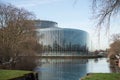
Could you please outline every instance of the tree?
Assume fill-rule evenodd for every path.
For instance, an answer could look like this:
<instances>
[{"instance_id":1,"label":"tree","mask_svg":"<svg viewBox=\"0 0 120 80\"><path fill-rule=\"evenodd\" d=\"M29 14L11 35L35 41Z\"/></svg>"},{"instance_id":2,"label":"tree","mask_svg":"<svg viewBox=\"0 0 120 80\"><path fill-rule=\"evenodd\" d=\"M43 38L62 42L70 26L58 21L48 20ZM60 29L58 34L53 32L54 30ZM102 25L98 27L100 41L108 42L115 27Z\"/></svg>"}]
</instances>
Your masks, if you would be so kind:
<instances>
[{"instance_id":1,"label":"tree","mask_svg":"<svg viewBox=\"0 0 120 80\"><path fill-rule=\"evenodd\" d=\"M110 26L110 22L112 17L115 15L119 15L120 9L120 0L93 0L93 10L95 13L95 18L96 18L98 22L97 23L97 28L99 32L98 31L98 36L100 36L100 32L101 28L106 28L106 30L109 30ZM112 38L113 43L110 44L109 55L107 56L111 57L115 57L115 55L120 54L120 48L119 50L120 46L120 34L114 34Z\"/></svg>"},{"instance_id":2,"label":"tree","mask_svg":"<svg viewBox=\"0 0 120 80\"><path fill-rule=\"evenodd\" d=\"M119 68L120 67L115 67L119 65L118 64L120 57L120 34L114 34L112 37L112 41L113 41L110 45L110 47L108 57L111 59L109 61L112 66L112 67L116 68L115 71L116 73L116 69L118 72Z\"/></svg>"},{"instance_id":3,"label":"tree","mask_svg":"<svg viewBox=\"0 0 120 80\"><path fill-rule=\"evenodd\" d=\"M110 44L109 55L107 56L111 57L114 56L118 54L120 54L120 34L114 34L112 37L112 41L114 41Z\"/></svg>"},{"instance_id":4,"label":"tree","mask_svg":"<svg viewBox=\"0 0 120 80\"><path fill-rule=\"evenodd\" d=\"M15 65L19 60L20 62L20 56L34 56L36 52L36 48L35 50L36 44L38 47L38 42L35 30L34 21L35 16L30 12L26 10L21 8L21 9L14 6L10 4L4 4L0 3L0 56L4 57L3 58L2 61L5 62L10 62L12 66L13 64ZM25 65L31 64L29 63Z\"/></svg>"},{"instance_id":5,"label":"tree","mask_svg":"<svg viewBox=\"0 0 120 80\"><path fill-rule=\"evenodd\" d=\"M95 12L96 18L97 20L98 18L98 24L97 25L98 29L101 29L102 27L102 24L105 25L103 27L106 27L107 29L108 30L110 26L110 21L112 16L117 15L120 11L120 0L93 0L93 11Z\"/></svg>"},{"instance_id":6,"label":"tree","mask_svg":"<svg viewBox=\"0 0 120 80\"><path fill-rule=\"evenodd\" d=\"M111 39L114 43L115 42L120 40L120 34L113 34Z\"/></svg>"}]
</instances>

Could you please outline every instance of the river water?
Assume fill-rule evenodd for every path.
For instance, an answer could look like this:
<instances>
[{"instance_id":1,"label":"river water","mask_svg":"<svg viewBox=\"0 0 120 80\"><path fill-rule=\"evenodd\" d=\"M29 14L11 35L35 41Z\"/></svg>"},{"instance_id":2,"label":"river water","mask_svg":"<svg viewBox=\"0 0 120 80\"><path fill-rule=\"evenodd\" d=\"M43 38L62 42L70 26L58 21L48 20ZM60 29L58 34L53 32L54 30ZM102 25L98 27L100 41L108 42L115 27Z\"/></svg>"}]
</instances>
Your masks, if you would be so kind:
<instances>
[{"instance_id":1,"label":"river water","mask_svg":"<svg viewBox=\"0 0 120 80\"><path fill-rule=\"evenodd\" d=\"M105 58L99 58L95 59L44 59L40 60L40 64L36 69L37 72L38 70L38 74L39 80L78 80L82 77L86 75L88 73L109 73L111 72L109 67L109 63L107 63L107 59Z\"/></svg>"}]
</instances>

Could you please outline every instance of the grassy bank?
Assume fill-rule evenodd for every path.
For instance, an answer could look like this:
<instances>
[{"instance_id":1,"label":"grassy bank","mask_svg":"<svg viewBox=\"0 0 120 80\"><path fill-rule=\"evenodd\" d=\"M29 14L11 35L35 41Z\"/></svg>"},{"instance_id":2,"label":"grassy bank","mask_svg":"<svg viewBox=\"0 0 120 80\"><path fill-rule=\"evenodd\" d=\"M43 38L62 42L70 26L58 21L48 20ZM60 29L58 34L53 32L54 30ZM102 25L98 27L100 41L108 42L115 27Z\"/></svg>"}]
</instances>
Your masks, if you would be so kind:
<instances>
[{"instance_id":1,"label":"grassy bank","mask_svg":"<svg viewBox=\"0 0 120 80\"><path fill-rule=\"evenodd\" d=\"M120 73L92 73L94 74L90 74L81 79L82 80L120 80Z\"/></svg>"},{"instance_id":2,"label":"grassy bank","mask_svg":"<svg viewBox=\"0 0 120 80\"><path fill-rule=\"evenodd\" d=\"M20 77L26 74L31 73L31 71L27 71L17 70L0 70L0 80L8 80L13 78Z\"/></svg>"}]
</instances>

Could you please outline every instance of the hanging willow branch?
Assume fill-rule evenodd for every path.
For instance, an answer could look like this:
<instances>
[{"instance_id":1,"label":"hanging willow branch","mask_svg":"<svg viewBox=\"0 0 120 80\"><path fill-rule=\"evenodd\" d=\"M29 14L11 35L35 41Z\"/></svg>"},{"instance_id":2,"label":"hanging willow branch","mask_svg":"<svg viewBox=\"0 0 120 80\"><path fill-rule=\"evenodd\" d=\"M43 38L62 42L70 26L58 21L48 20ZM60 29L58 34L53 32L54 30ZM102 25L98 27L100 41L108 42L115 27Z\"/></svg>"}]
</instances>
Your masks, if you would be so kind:
<instances>
[{"instance_id":1,"label":"hanging willow branch","mask_svg":"<svg viewBox=\"0 0 120 80\"><path fill-rule=\"evenodd\" d=\"M107 29L105 30L109 30L110 26L110 23L111 17L115 15L116 14L117 15L120 11L120 0L93 0L92 6L93 8L94 13L95 11L95 18L96 18L98 22L97 22L96 26L98 29L105 28Z\"/></svg>"}]
</instances>

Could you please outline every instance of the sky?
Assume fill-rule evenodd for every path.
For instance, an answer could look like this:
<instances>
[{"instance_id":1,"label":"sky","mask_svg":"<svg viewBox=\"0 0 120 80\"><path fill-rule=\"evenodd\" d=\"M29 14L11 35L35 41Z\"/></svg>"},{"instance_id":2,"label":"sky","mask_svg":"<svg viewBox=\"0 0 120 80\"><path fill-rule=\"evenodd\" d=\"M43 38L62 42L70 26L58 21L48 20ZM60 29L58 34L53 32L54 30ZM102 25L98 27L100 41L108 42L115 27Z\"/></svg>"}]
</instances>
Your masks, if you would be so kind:
<instances>
[{"instance_id":1,"label":"sky","mask_svg":"<svg viewBox=\"0 0 120 80\"><path fill-rule=\"evenodd\" d=\"M64 28L69 28L80 29L88 32L90 36L91 49L93 50L98 49L104 49L108 48L110 42L108 37L105 32L105 29L102 29L101 32L100 42L98 41L98 37L96 32L95 23L95 19L93 19L93 17L91 5L92 4L91 0L0 0L0 2L5 3L9 3L16 6L17 7L22 8L20 7L24 8L29 11L34 13L36 17L36 19L44 20L48 20L57 22L59 27ZM118 25L120 25L120 21L118 21L118 18L114 18L116 19L113 19L111 23L113 23L110 25L115 27L111 29L110 30L110 35L114 33L120 33L120 27L118 30Z\"/></svg>"}]
</instances>

